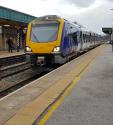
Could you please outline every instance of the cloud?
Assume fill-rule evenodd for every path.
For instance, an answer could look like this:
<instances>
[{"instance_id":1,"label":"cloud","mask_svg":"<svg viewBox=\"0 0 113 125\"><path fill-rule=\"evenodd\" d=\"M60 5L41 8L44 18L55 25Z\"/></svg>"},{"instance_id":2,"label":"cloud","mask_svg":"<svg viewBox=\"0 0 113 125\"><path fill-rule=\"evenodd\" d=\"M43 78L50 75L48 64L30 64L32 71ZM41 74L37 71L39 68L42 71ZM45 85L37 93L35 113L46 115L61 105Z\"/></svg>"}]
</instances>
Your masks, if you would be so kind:
<instances>
[{"instance_id":1,"label":"cloud","mask_svg":"<svg viewBox=\"0 0 113 125\"><path fill-rule=\"evenodd\" d=\"M68 4L73 4L78 7L82 8L86 8L93 5L95 2L106 2L104 1L109 2L113 2L113 0L62 0L62 1L70 3Z\"/></svg>"},{"instance_id":2,"label":"cloud","mask_svg":"<svg viewBox=\"0 0 113 125\"><path fill-rule=\"evenodd\" d=\"M107 0L105 1L113 2L113 0Z\"/></svg>"},{"instance_id":3,"label":"cloud","mask_svg":"<svg viewBox=\"0 0 113 125\"><path fill-rule=\"evenodd\" d=\"M91 5L96 1L94 0L69 0L69 2L70 2L76 5L76 6L83 7L87 7Z\"/></svg>"},{"instance_id":4,"label":"cloud","mask_svg":"<svg viewBox=\"0 0 113 125\"><path fill-rule=\"evenodd\" d=\"M107 3L104 3L96 8L92 9L93 10L87 11L86 12L79 14L81 15L76 15L76 19L79 23L83 24L86 28L94 32L100 33L101 35L102 31L102 27L111 27L113 26L112 23L113 25L112 19L113 21L113 11L109 10L109 8L113 7L111 3L109 2L105 2Z\"/></svg>"}]
</instances>

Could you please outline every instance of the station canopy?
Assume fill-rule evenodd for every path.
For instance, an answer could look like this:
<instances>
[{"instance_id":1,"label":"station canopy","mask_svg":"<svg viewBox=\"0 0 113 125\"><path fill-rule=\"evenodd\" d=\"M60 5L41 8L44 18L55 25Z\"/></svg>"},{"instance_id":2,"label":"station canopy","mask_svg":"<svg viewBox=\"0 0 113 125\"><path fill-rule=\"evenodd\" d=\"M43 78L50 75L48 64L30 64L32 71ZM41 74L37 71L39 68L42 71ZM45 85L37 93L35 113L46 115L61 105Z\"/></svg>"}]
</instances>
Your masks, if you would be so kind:
<instances>
[{"instance_id":1,"label":"station canopy","mask_svg":"<svg viewBox=\"0 0 113 125\"><path fill-rule=\"evenodd\" d=\"M112 34L112 28L102 28L102 31L107 34Z\"/></svg>"},{"instance_id":2,"label":"station canopy","mask_svg":"<svg viewBox=\"0 0 113 125\"><path fill-rule=\"evenodd\" d=\"M31 21L37 17L33 16L20 12L7 8L0 6L0 25L17 25L21 26L19 25L23 26L27 26L27 24Z\"/></svg>"}]
</instances>

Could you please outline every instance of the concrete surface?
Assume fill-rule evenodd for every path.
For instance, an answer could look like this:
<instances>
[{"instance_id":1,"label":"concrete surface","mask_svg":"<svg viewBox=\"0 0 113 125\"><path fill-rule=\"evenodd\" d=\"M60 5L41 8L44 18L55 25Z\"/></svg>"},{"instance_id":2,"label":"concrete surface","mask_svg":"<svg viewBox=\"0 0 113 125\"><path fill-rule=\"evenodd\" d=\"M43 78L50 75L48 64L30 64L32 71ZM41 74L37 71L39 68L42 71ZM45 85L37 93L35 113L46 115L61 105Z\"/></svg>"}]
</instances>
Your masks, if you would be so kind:
<instances>
[{"instance_id":1,"label":"concrete surface","mask_svg":"<svg viewBox=\"0 0 113 125\"><path fill-rule=\"evenodd\" d=\"M69 95L65 98L63 102L53 114L51 118L47 121L46 125L113 125L113 52L111 52L111 46L109 45L107 45L105 49L97 59L91 65L89 70L86 74L74 87Z\"/></svg>"}]
</instances>

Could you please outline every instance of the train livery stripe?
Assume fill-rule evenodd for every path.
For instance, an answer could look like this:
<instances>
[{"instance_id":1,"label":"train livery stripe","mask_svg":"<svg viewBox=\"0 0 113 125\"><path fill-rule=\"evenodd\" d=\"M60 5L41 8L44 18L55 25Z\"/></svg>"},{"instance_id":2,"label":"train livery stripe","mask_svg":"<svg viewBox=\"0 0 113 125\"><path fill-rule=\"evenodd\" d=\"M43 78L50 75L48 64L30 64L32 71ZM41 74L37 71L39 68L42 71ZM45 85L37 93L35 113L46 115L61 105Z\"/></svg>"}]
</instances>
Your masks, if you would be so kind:
<instances>
[{"instance_id":1,"label":"train livery stripe","mask_svg":"<svg viewBox=\"0 0 113 125\"><path fill-rule=\"evenodd\" d=\"M37 125L45 125L45 124L47 121L51 116L54 112L60 105L63 101L64 99L69 93L75 85L80 79L80 77L76 77L76 78L72 83L63 94L58 100L57 102L56 100L56 102L47 113Z\"/></svg>"}]
</instances>

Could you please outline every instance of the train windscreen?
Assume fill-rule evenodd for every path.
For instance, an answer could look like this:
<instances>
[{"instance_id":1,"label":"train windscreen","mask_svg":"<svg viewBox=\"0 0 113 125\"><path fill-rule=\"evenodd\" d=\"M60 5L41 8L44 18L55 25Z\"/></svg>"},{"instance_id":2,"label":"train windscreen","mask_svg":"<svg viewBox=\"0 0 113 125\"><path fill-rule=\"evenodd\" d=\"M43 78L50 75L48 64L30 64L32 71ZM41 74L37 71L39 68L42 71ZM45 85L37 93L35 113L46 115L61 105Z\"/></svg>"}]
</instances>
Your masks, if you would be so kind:
<instances>
[{"instance_id":1,"label":"train windscreen","mask_svg":"<svg viewBox=\"0 0 113 125\"><path fill-rule=\"evenodd\" d=\"M31 41L36 42L49 42L57 40L58 35L59 23L47 23L43 24L38 24L32 25L31 36Z\"/></svg>"}]
</instances>

